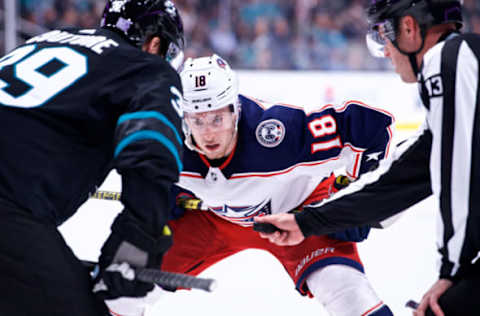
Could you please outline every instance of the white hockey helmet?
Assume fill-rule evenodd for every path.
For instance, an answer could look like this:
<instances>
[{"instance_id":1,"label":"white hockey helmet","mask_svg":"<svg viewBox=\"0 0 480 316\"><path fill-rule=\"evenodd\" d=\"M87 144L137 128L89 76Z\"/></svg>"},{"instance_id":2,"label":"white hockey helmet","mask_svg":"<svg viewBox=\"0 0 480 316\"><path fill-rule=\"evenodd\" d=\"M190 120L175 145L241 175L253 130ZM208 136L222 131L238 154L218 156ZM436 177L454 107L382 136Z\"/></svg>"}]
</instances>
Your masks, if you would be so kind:
<instances>
[{"instance_id":1,"label":"white hockey helmet","mask_svg":"<svg viewBox=\"0 0 480 316\"><path fill-rule=\"evenodd\" d=\"M237 130L240 113L240 104L238 98L238 81L235 73L224 59L215 54L211 56L196 58L188 58L184 63L180 75L183 88L183 95L182 110L186 113L199 113L217 110L228 106L231 107L236 116L235 131ZM200 150L193 145L191 138L191 130L184 121L183 128L186 138L186 144L191 149Z\"/></svg>"},{"instance_id":2,"label":"white hockey helmet","mask_svg":"<svg viewBox=\"0 0 480 316\"><path fill-rule=\"evenodd\" d=\"M184 112L191 113L197 113L215 110L231 105L235 107L236 112L238 105L238 84L235 72L230 67L224 59L215 54L209 57L191 58L187 59L180 74L183 88L183 101L182 108Z\"/></svg>"}]
</instances>

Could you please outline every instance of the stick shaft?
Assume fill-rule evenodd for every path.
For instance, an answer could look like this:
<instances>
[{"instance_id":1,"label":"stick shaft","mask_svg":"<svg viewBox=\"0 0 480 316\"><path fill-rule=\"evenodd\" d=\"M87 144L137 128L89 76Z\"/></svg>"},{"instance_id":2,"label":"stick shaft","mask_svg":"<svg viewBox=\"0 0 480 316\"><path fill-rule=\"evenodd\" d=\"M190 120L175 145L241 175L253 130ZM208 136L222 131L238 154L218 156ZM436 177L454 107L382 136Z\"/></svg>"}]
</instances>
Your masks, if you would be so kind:
<instances>
[{"instance_id":1,"label":"stick shaft","mask_svg":"<svg viewBox=\"0 0 480 316\"><path fill-rule=\"evenodd\" d=\"M418 308L419 304L413 300L409 300L405 305L405 306L415 310L416 309Z\"/></svg>"},{"instance_id":2,"label":"stick shaft","mask_svg":"<svg viewBox=\"0 0 480 316\"><path fill-rule=\"evenodd\" d=\"M90 196L90 198L106 200L110 200L119 201L121 196L121 193L119 192L109 191L99 190Z\"/></svg>"},{"instance_id":3,"label":"stick shaft","mask_svg":"<svg viewBox=\"0 0 480 316\"><path fill-rule=\"evenodd\" d=\"M157 269L137 268L135 271L135 279L149 283L154 283L158 285L169 289L186 288L199 289L210 292L216 288L216 283L215 279L201 278L184 274L162 271ZM97 263L89 261L82 261L82 263L91 273L95 268Z\"/></svg>"},{"instance_id":4,"label":"stick shaft","mask_svg":"<svg viewBox=\"0 0 480 316\"><path fill-rule=\"evenodd\" d=\"M121 193L119 192L113 191L99 190L94 193L89 197L95 199L106 200L119 201L121 197ZM194 198L189 198L185 199L180 199L180 206L186 209L191 210L207 210L207 209L203 204L201 200Z\"/></svg>"},{"instance_id":5,"label":"stick shaft","mask_svg":"<svg viewBox=\"0 0 480 316\"><path fill-rule=\"evenodd\" d=\"M150 282L164 287L171 288L186 288L199 289L210 292L214 290L216 286L216 281L213 279L200 278L184 274L162 271L155 269L136 269L136 279L146 282Z\"/></svg>"}]
</instances>

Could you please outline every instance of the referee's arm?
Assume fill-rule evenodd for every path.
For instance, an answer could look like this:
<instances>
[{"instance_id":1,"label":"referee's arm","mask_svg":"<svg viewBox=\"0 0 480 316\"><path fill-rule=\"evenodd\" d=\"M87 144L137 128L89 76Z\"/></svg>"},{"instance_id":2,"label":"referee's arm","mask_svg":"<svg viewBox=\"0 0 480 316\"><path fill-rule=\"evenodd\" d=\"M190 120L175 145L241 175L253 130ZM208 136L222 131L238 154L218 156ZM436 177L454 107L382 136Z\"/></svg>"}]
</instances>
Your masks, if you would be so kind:
<instances>
[{"instance_id":1,"label":"referee's arm","mask_svg":"<svg viewBox=\"0 0 480 316\"><path fill-rule=\"evenodd\" d=\"M305 208L303 212L298 213L294 216L300 228L305 236L325 234L350 227L355 227L363 225L373 225L400 212L431 195L429 164L430 148L432 139L431 134L428 130L424 129L397 147L391 158L381 161L380 166L374 171L366 173L348 187L340 191L332 198L317 206Z\"/></svg>"}]
</instances>

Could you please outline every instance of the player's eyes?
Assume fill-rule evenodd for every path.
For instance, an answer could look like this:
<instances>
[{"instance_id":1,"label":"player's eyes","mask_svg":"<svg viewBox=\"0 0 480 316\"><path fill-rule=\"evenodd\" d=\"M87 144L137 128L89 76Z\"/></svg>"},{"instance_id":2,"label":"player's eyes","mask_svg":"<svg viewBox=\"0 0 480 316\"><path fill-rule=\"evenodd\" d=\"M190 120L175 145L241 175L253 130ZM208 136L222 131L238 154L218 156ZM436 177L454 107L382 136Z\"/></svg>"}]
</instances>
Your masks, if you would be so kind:
<instances>
[{"instance_id":1,"label":"player's eyes","mask_svg":"<svg viewBox=\"0 0 480 316\"><path fill-rule=\"evenodd\" d=\"M217 115L216 115L212 121L212 124L217 126L221 124L223 121L223 116Z\"/></svg>"},{"instance_id":2,"label":"player's eyes","mask_svg":"<svg viewBox=\"0 0 480 316\"><path fill-rule=\"evenodd\" d=\"M194 119L193 124L198 127L200 127L204 125L204 124L203 120L198 119Z\"/></svg>"}]
</instances>

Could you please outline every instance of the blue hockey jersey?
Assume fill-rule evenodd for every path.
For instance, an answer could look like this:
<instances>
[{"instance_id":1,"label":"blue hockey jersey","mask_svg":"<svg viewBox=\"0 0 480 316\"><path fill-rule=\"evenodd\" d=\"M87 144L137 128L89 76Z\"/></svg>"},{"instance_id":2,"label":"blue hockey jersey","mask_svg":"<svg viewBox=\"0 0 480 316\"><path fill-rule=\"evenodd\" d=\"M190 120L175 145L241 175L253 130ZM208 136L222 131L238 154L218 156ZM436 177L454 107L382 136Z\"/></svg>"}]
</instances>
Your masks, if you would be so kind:
<instances>
[{"instance_id":1,"label":"blue hockey jersey","mask_svg":"<svg viewBox=\"0 0 480 316\"><path fill-rule=\"evenodd\" d=\"M238 129L238 139L236 147L221 166L213 167L206 157L199 153L185 148L184 155L184 169L177 184L181 191L191 194L202 200L205 207L228 221L244 226L252 226L254 217L269 214L287 212L303 204L322 180L334 171L339 170L354 178L376 166L379 160L387 156L391 147L393 116L385 111L376 109L357 101L348 101L341 105L327 105L318 110L306 113L303 108L284 104L269 104L240 94L241 114Z\"/></svg>"}]
</instances>

